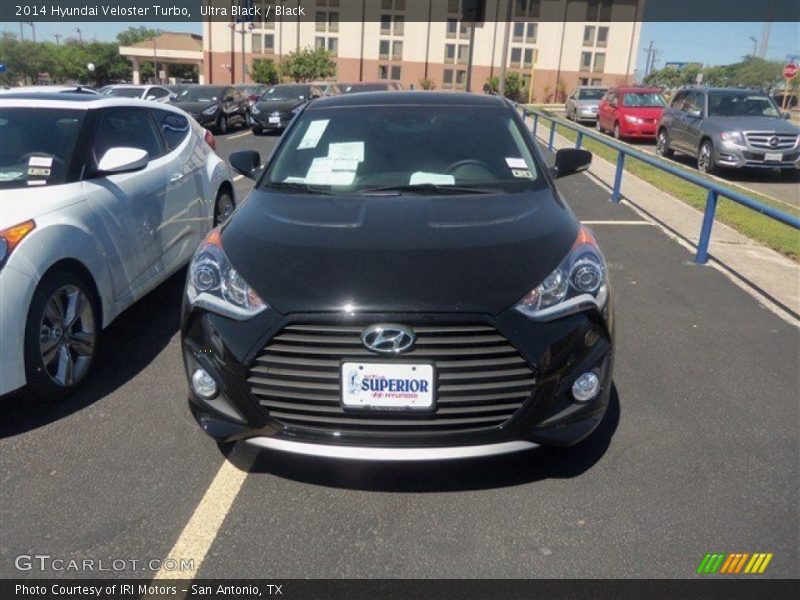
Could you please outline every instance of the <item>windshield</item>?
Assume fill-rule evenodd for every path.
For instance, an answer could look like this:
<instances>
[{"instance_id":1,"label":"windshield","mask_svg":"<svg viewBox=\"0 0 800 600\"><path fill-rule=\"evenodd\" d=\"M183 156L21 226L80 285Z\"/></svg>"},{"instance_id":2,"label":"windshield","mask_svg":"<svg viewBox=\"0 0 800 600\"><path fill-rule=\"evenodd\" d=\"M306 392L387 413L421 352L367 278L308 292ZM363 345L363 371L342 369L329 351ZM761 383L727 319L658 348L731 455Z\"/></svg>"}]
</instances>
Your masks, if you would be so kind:
<instances>
[{"instance_id":1,"label":"windshield","mask_svg":"<svg viewBox=\"0 0 800 600\"><path fill-rule=\"evenodd\" d=\"M104 95L111 96L130 98L139 98L144 90L135 88L111 88L104 92Z\"/></svg>"},{"instance_id":2,"label":"windshield","mask_svg":"<svg viewBox=\"0 0 800 600\"><path fill-rule=\"evenodd\" d=\"M261 100L266 101L276 101L299 100L307 98L309 94L309 87L300 85L288 85L284 86L275 86L271 87L262 95Z\"/></svg>"},{"instance_id":3,"label":"windshield","mask_svg":"<svg viewBox=\"0 0 800 600\"><path fill-rule=\"evenodd\" d=\"M660 93L652 92L648 92L644 93L641 92L637 93L625 93L623 96L623 105L629 107L666 107L666 101Z\"/></svg>"},{"instance_id":4,"label":"windshield","mask_svg":"<svg viewBox=\"0 0 800 600\"><path fill-rule=\"evenodd\" d=\"M403 193L412 193L417 185L421 193L429 193L432 188L442 191L448 186L518 191L542 187L544 183L521 129L509 110L492 107L428 106L381 106L317 109L301 113L285 142L281 144L260 186L271 188L282 187L288 191L309 189L348 194L400 188Z\"/></svg>"},{"instance_id":5,"label":"windshield","mask_svg":"<svg viewBox=\"0 0 800 600\"><path fill-rule=\"evenodd\" d=\"M84 111L49 108L45 110L28 108L10 108L2 107L0 112L0 187L4 188L55 185L65 181L68 166L71 160L82 121L84 117Z\"/></svg>"},{"instance_id":6,"label":"windshield","mask_svg":"<svg viewBox=\"0 0 800 600\"><path fill-rule=\"evenodd\" d=\"M750 116L780 117L780 112L772 99L765 95L759 94L740 94L710 93L708 100L708 116L735 117Z\"/></svg>"},{"instance_id":7,"label":"windshield","mask_svg":"<svg viewBox=\"0 0 800 600\"><path fill-rule=\"evenodd\" d=\"M605 94L607 90L602 88L600 89L581 89L578 96L578 99L583 100L600 100Z\"/></svg>"},{"instance_id":8,"label":"windshield","mask_svg":"<svg viewBox=\"0 0 800 600\"><path fill-rule=\"evenodd\" d=\"M176 101L179 102L217 102L222 94L222 88L214 87L207 87L193 86L182 91Z\"/></svg>"}]
</instances>

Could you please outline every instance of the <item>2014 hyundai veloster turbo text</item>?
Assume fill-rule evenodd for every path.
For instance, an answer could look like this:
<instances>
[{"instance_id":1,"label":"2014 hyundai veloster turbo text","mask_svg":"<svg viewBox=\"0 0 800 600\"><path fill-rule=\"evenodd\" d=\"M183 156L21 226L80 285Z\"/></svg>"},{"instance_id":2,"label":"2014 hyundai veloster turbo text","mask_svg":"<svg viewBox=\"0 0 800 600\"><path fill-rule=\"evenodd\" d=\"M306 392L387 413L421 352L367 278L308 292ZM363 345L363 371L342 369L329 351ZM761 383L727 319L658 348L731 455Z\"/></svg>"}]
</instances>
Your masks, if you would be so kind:
<instances>
[{"instance_id":1,"label":"2014 hyundai veloster turbo text","mask_svg":"<svg viewBox=\"0 0 800 600\"><path fill-rule=\"evenodd\" d=\"M240 150L229 159L236 170L258 179L256 187L228 222L213 231L195 253L187 280L182 328L183 352L190 385L190 406L201 428L220 441L246 440L259 446L306 454L367 459L434 459L499 454L543 444L570 445L589 435L600 422L608 404L613 364L613 324L606 264L592 233L582 227L556 191L552 179L587 168L592 155L582 150L560 150L552 173L546 169L529 132L513 108L499 97L408 92L340 96L316 100L296 117L261 174L258 153Z\"/></svg>"}]
</instances>

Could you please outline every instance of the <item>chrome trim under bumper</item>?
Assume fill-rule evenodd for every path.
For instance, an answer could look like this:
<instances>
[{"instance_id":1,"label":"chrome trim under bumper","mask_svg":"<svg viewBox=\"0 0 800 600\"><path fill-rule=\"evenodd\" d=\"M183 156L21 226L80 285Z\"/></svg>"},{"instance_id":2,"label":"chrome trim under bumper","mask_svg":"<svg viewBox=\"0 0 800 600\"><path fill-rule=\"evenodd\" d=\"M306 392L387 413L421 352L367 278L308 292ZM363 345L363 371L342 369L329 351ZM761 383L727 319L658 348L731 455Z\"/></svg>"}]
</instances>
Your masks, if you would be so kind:
<instances>
[{"instance_id":1,"label":"chrome trim under bumper","mask_svg":"<svg viewBox=\"0 0 800 600\"><path fill-rule=\"evenodd\" d=\"M261 436L247 439L246 442L257 447L304 455L355 460L382 461L408 461L441 460L481 457L511 453L538 447L536 443L524 441L514 441L491 444L467 446L418 448L387 448L363 446L340 446L305 443Z\"/></svg>"}]
</instances>

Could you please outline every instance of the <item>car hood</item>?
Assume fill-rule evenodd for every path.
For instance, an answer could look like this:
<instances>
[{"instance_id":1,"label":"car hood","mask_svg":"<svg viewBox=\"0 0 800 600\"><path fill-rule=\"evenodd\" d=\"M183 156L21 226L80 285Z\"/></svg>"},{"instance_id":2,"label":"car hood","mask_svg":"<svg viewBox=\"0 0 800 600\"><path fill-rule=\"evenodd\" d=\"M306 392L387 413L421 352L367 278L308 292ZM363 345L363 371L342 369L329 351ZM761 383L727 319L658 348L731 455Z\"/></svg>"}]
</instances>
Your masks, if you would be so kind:
<instances>
[{"instance_id":1,"label":"car hood","mask_svg":"<svg viewBox=\"0 0 800 600\"><path fill-rule=\"evenodd\" d=\"M277 111L278 112L287 112L304 103L304 101L293 99L294 100L276 101L260 101L256 103L258 110L264 112L269 113Z\"/></svg>"},{"instance_id":2,"label":"car hood","mask_svg":"<svg viewBox=\"0 0 800 600\"><path fill-rule=\"evenodd\" d=\"M222 235L223 247L232 264L266 302L282 314L313 311L339 312L348 304L363 312L459 312L497 314L516 303L556 268L572 246L579 228L571 212L546 188L538 191L503 195L443 196L346 196L282 195L256 190L230 220Z\"/></svg>"},{"instance_id":3,"label":"car hood","mask_svg":"<svg viewBox=\"0 0 800 600\"><path fill-rule=\"evenodd\" d=\"M4 229L30 219L36 219L46 214L56 211L85 200L80 182L48 186L37 186L0 189L0 229Z\"/></svg>"},{"instance_id":4,"label":"car hood","mask_svg":"<svg viewBox=\"0 0 800 600\"><path fill-rule=\"evenodd\" d=\"M659 119L662 115L664 111L664 107L623 107L622 112L623 115L629 115L647 119Z\"/></svg>"},{"instance_id":5,"label":"car hood","mask_svg":"<svg viewBox=\"0 0 800 600\"><path fill-rule=\"evenodd\" d=\"M218 105L217 103L201 102L192 102L188 101L184 102L177 102L173 101L171 104L191 114L199 114L204 110Z\"/></svg>"},{"instance_id":6,"label":"car hood","mask_svg":"<svg viewBox=\"0 0 800 600\"><path fill-rule=\"evenodd\" d=\"M597 107L600 103L600 99L594 100L588 99L586 100L575 100L575 103L578 107L583 108Z\"/></svg>"},{"instance_id":7,"label":"car hood","mask_svg":"<svg viewBox=\"0 0 800 600\"><path fill-rule=\"evenodd\" d=\"M787 120L774 117L709 117L704 120L704 124L715 127L721 131L757 131L778 133L799 134L800 129Z\"/></svg>"}]
</instances>

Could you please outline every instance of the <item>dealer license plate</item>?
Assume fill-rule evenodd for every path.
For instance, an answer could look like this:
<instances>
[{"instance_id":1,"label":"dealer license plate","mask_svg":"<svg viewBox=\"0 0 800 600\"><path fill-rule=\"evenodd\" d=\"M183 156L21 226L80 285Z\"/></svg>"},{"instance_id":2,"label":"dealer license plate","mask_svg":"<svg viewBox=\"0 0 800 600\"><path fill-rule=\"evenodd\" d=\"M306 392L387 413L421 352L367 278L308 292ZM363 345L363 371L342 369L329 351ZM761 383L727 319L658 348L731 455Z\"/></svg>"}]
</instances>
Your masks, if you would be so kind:
<instances>
[{"instance_id":1,"label":"dealer license plate","mask_svg":"<svg viewBox=\"0 0 800 600\"><path fill-rule=\"evenodd\" d=\"M378 409L432 409L434 400L434 369L432 364L423 364L366 362L344 362L341 367L342 403L344 407Z\"/></svg>"},{"instance_id":2,"label":"dealer license plate","mask_svg":"<svg viewBox=\"0 0 800 600\"><path fill-rule=\"evenodd\" d=\"M768 162L781 162L783 159L783 154L781 153L766 153L765 156L764 160Z\"/></svg>"},{"instance_id":3,"label":"dealer license plate","mask_svg":"<svg viewBox=\"0 0 800 600\"><path fill-rule=\"evenodd\" d=\"M272 124L280 124L280 117L274 116L270 116L269 119L269 123Z\"/></svg>"}]
</instances>

